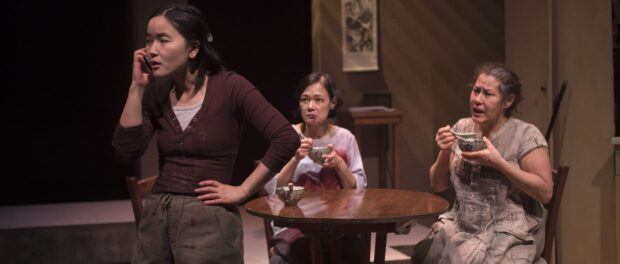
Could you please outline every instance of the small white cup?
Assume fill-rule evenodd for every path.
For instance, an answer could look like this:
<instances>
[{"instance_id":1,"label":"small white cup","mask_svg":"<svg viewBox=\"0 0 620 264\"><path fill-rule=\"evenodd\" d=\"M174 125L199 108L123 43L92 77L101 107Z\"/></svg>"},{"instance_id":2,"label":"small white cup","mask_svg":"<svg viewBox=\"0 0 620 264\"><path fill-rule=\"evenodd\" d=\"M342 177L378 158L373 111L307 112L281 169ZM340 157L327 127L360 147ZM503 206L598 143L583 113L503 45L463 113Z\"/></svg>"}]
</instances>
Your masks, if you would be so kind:
<instances>
[{"instance_id":1,"label":"small white cup","mask_svg":"<svg viewBox=\"0 0 620 264\"><path fill-rule=\"evenodd\" d=\"M315 163L319 164L323 164L324 160L323 155L329 154L330 148L326 146L316 146L318 147L313 147L310 151L308 155Z\"/></svg>"}]
</instances>

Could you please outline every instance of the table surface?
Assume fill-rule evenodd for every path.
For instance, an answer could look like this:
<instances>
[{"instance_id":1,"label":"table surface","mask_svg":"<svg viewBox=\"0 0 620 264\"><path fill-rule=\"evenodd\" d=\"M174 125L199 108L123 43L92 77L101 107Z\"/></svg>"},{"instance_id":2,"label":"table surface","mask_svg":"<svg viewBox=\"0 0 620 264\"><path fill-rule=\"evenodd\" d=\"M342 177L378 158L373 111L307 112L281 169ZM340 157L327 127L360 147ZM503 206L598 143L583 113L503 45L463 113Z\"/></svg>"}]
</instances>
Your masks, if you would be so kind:
<instances>
[{"instance_id":1,"label":"table surface","mask_svg":"<svg viewBox=\"0 0 620 264\"><path fill-rule=\"evenodd\" d=\"M363 190L333 190L309 191L305 193L297 206L285 206L277 196L273 195L257 198L245 204L248 213L259 217L272 219L278 221L301 223L339 224L355 224L394 223L408 221L416 217L443 212L448 209L448 203L445 199L429 193L389 189L367 189Z\"/></svg>"}]
</instances>

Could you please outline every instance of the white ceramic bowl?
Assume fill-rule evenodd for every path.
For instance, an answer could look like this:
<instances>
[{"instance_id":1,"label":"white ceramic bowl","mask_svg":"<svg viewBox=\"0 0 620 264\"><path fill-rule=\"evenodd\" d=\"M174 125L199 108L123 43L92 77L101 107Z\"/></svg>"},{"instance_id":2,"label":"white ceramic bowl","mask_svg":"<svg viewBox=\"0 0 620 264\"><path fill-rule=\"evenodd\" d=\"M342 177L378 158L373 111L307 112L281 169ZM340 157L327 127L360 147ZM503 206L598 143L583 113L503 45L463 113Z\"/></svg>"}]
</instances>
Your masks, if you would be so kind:
<instances>
[{"instance_id":1,"label":"white ceramic bowl","mask_svg":"<svg viewBox=\"0 0 620 264\"><path fill-rule=\"evenodd\" d=\"M328 154L329 154L329 148L326 146L316 146L318 147L313 147L310 151L308 156L316 163L318 164L322 164L324 160L322 156Z\"/></svg>"},{"instance_id":2,"label":"white ceramic bowl","mask_svg":"<svg viewBox=\"0 0 620 264\"><path fill-rule=\"evenodd\" d=\"M299 201L302 197L304 192L304 187L300 186L294 186L288 185L290 186L284 186L276 188L276 193L280 200L287 206L296 206Z\"/></svg>"}]
</instances>

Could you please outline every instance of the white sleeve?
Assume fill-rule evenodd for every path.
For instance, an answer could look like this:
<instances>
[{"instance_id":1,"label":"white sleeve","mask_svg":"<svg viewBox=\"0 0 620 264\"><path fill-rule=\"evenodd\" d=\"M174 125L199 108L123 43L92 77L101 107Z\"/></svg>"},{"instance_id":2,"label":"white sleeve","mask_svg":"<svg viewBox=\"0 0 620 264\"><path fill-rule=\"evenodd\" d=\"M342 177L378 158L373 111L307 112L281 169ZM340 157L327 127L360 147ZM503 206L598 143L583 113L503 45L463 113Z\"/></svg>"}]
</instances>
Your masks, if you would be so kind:
<instances>
[{"instance_id":1,"label":"white sleeve","mask_svg":"<svg viewBox=\"0 0 620 264\"><path fill-rule=\"evenodd\" d=\"M271 195L275 194L275 192L277 184L277 179L279 175L279 173L272 177L271 180L264 185L264 188L267 193L267 194Z\"/></svg>"},{"instance_id":2,"label":"white sleeve","mask_svg":"<svg viewBox=\"0 0 620 264\"><path fill-rule=\"evenodd\" d=\"M366 176L364 171L362 159L357 142L354 135L350 134L351 135L348 143L349 145L347 149L348 155L350 157L349 164L348 164L351 171L356 178L356 189L359 190L365 189L367 186Z\"/></svg>"}]
</instances>

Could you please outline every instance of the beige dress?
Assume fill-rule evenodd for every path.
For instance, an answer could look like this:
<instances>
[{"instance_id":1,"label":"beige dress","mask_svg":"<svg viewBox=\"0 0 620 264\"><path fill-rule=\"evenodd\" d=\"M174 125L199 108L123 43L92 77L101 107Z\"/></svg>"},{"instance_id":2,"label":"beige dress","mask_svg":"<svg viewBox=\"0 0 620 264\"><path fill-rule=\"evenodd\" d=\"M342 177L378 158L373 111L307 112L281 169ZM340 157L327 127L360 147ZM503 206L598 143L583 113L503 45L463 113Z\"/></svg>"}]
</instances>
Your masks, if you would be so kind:
<instances>
[{"instance_id":1,"label":"beige dress","mask_svg":"<svg viewBox=\"0 0 620 264\"><path fill-rule=\"evenodd\" d=\"M424 263L536 263L545 262L540 257L544 244L544 211L542 204L519 190L502 174L497 170L467 161L462 158L460 149L454 143L450 166L450 181L456 192L456 200L452 209L438 218L444 223L444 227L435 235ZM511 117L490 139L493 144L505 160L518 167L519 161L533 150L540 147L547 148L547 143L539 130L533 125ZM476 132L476 126L470 117L458 121L453 128L459 132Z\"/></svg>"}]
</instances>

